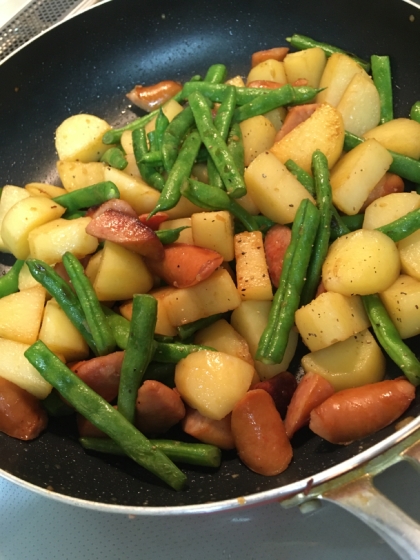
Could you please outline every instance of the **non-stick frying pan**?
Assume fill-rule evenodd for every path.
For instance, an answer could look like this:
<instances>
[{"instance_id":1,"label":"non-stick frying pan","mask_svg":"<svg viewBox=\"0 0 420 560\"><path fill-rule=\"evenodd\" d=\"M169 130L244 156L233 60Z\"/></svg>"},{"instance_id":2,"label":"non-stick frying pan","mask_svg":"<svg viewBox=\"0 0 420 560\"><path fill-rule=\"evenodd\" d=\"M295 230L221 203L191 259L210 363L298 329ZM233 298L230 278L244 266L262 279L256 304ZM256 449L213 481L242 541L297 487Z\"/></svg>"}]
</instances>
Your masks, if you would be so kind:
<instances>
[{"instance_id":1,"label":"non-stick frying pan","mask_svg":"<svg viewBox=\"0 0 420 560\"><path fill-rule=\"evenodd\" d=\"M251 54L258 50L286 44L285 38L294 33L301 33L339 46L367 59L372 54L390 54L393 72L396 116L408 116L411 105L420 98L420 13L415 5L398 0L317 0L201 0L197 2L182 0L114 0L98 6L53 29L22 49L0 66L0 161L1 183L19 185L34 181L56 182L54 130L65 117L82 112L96 114L116 126L137 116L124 95L137 83L147 84L166 79L185 80L197 73L204 74L209 65L218 62L226 63L231 75L247 73ZM396 440L394 425L366 439L347 446L333 446L303 430L294 441L294 459L288 470L279 476L265 478L251 472L240 463L234 453L227 453L218 472L188 468L189 488L176 494L129 460L87 453L78 446L74 423L72 418L51 422L48 430L35 441L25 443L0 434L0 467L3 475L31 488L82 506L104 508L108 510L151 514L208 511L240 505L244 496L247 504L276 499L301 491L313 480L324 480L365 460L372 451L365 451L378 443L383 450ZM420 402L419 398L405 415L415 417L420 414ZM1 254L2 267L12 264L11 258ZM419 340L412 339L409 344L420 352ZM299 363L297 358L290 368L296 372ZM399 374L390 364L389 376ZM413 424L405 432L411 432L417 426Z\"/></svg>"}]
</instances>

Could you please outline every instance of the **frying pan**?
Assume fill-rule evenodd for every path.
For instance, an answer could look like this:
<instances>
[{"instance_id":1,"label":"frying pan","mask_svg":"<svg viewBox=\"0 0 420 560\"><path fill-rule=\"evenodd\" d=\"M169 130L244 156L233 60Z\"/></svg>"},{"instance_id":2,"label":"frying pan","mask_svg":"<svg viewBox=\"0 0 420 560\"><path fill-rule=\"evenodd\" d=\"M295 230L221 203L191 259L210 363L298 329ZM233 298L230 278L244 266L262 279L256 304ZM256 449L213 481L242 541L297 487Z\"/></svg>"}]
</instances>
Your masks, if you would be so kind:
<instances>
[{"instance_id":1,"label":"frying pan","mask_svg":"<svg viewBox=\"0 0 420 560\"><path fill-rule=\"evenodd\" d=\"M231 75L247 75L251 53L262 49L286 44L285 38L296 32L339 46L366 59L372 54L390 54L393 72L395 116L407 116L412 104L420 98L420 73L417 68L420 49L420 13L416 5L400 0L335 0L258 0L203 0L199 2L164 0L114 0L102 4L56 27L13 55L0 66L0 113L1 117L0 164L2 184L22 185L34 181L57 182L54 130L68 116L82 112L96 114L117 127L140 114L125 98L125 93L138 83L147 84L169 79L184 81L194 74L203 74L210 65L217 62L226 63ZM399 430L391 426L370 437L347 446L334 446L304 430L294 438L294 459L290 467L279 476L264 478L246 469L233 453L225 453L222 468L215 472L206 469L186 468L189 479L188 489L177 494L127 459L104 456L86 452L79 446L73 419L52 420L47 431L33 442L22 442L0 434L0 467L2 475L33 490L76 505L124 513L169 515L211 511L312 494L310 490L318 483L327 483L338 475L364 469L368 461L410 436L413 444L420 421L420 401L418 397L404 416L415 419ZM12 257L2 254L0 267L5 270L12 262ZM300 362L298 355L289 368L296 373ZM389 363L388 375L392 377L401 374ZM419 350L419 340L410 339L411 348Z\"/></svg>"}]
</instances>

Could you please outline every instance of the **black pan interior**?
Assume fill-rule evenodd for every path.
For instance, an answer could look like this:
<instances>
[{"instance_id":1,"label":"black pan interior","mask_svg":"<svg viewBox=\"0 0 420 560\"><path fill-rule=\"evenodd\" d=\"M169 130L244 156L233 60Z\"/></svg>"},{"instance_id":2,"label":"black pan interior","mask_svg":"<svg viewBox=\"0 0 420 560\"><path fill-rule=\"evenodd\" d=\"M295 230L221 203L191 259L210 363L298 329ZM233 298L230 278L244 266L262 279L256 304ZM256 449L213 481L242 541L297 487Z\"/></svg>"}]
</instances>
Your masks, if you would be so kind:
<instances>
[{"instance_id":1,"label":"black pan interior","mask_svg":"<svg viewBox=\"0 0 420 560\"><path fill-rule=\"evenodd\" d=\"M247 74L251 54L258 50L286 44L285 38L296 32L339 46L367 59L372 54L390 54L395 84L394 99L397 116L408 116L411 105L420 98L420 74L418 67L420 48L420 14L418 9L400 0L355 0L349 1L311 0L201 0L193 3L185 0L114 0L89 11L47 33L0 66L0 163L1 183L19 185L34 181L56 182L54 136L55 127L69 115L81 112L93 113L118 126L141 113L130 108L125 93L138 83L147 84L166 79L186 80L196 73L203 75L210 64L218 62L226 64L231 75ZM86 453L78 446L73 420L52 421L48 431L35 441L24 443L0 434L0 468L26 481L62 494L92 501L121 505L176 506L218 501L275 488L312 475L355 455L393 432L393 426L363 441L344 447L330 445L304 431L294 441L295 455L291 467L279 477L264 478L249 471L241 465L233 453L226 455L223 465L217 473L187 468L190 484L186 491L174 493L128 460L111 458ZM418 401L405 415L414 416L420 412ZM0 255L2 268L12 263L11 257ZM409 343L418 350L418 341L413 339ZM290 370L297 371L296 359ZM397 374L390 365L389 375Z\"/></svg>"}]
</instances>

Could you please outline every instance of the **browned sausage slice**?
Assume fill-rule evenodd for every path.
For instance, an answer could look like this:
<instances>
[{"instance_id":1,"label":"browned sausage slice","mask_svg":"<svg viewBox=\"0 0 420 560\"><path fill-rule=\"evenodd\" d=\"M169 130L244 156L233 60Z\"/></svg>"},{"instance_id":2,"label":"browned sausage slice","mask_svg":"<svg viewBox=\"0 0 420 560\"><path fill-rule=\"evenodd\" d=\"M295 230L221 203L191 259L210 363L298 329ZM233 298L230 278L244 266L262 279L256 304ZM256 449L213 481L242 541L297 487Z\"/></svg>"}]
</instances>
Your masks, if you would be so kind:
<instances>
[{"instance_id":1,"label":"browned sausage slice","mask_svg":"<svg viewBox=\"0 0 420 560\"><path fill-rule=\"evenodd\" d=\"M404 378L393 379L340 391L331 396L311 412L309 428L314 432L331 443L340 444L346 444L374 433L390 424L403 414L415 397L415 387Z\"/></svg>"},{"instance_id":2,"label":"browned sausage slice","mask_svg":"<svg viewBox=\"0 0 420 560\"><path fill-rule=\"evenodd\" d=\"M186 407L186 414L182 422L182 427L185 432L195 438L204 443L211 444L225 450L234 449L235 445L231 428L231 413L220 420L216 420L205 417L198 411L190 407Z\"/></svg>"},{"instance_id":3,"label":"browned sausage slice","mask_svg":"<svg viewBox=\"0 0 420 560\"><path fill-rule=\"evenodd\" d=\"M149 112L159 107L169 100L182 90L182 85L176 81L167 80L148 86L136 85L130 92L126 94L127 98L135 105L139 107L145 111Z\"/></svg>"},{"instance_id":4,"label":"browned sausage slice","mask_svg":"<svg viewBox=\"0 0 420 560\"><path fill-rule=\"evenodd\" d=\"M283 422L271 396L265 391L261 389L252 389L236 404L232 412L231 425L236 447L240 458L249 469L266 476L274 476L284 471L290 463L293 453L291 445L284 428Z\"/></svg>"},{"instance_id":5,"label":"browned sausage slice","mask_svg":"<svg viewBox=\"0 0 420 560\"><path fill-rule=\"evenodd\" d=\"M277 224L269 229L264 240L264 247L267 264L271 281L275 287L278 287L279 281L281 274L285 254L291 240L291 230L286 226Z\"/></svg>"},{"instance_id":6,"label":"browned sausage slice","mask_svg":"<svg viewBox=\"0 0 420 560\"><path fill-rule=\"evenodd\" d=\"M395 174L387 172L376 185L369 195L362 207L360 211L362 212L374 201L380 198L389 194L403 192L405 187L403 179L399 176Z\"/></svg>"},{"instance_id":7,"label":"browned sausage slice","mask_svg":"<svg viewBox=\"0 0 420 560\"><path fill-rule=\"evenodd\" d=\"M97 238L111 241L141 255L153 260L158 260L163 258L164 254L163 246L156 234L152 229L142 223L138 218L116 210L110 209L91 220L86 229L87 233Z\"/></svg>"},{"instance_id":8,"label":"browned sausage slice","mask_svg":"<svg viewBox=\"0 0 420 560\"><path fill-rule=\"evenodd\" d=\"M259 51L252 54L251 61L251 66L253 67L267 60L272 59L279 61L283 61L289 51L289 47L277 47L265 50Z\"/></svg>"},{"instance_id":9,"label":"browned sausage slice","mask_svg":"<svg viewBox=\"0 0 420 560\"><path fill-rule=\"evenodd\" d=\"M316 103L310 104L304 104L295 106L290 108L288 112L281 128L277 133L274 141L277 142L280 140L300 124L309 118L313 114L320 104Z\"/></svg>"},{"instance_id":10,"label":"browned sausage slice","mask_svg":"<svg viewBox=\"0 0 420 560\"><path fill-rule=\"evenodd\" d=\"M0 377L0 431L12 437L22 440L31 440L35 438L46 428L48 420L47 415L37 398L15 384L5 379Z\"/></svg>"},{"instance_id":11,"label":"browned sausage slice","mask_svg":"<svg viewBox=\"0 0 420 560\"><path fill-rule=\"evenodd\" d=\"M107 201L96 207L92 207L87 211L87 215L93 218L95 218L99 216L108 210L113 210L118 211L136 218L137 214L134 210L129 203L121 199L112 199Z\"/></svg>"},{"instance_id":12,"label":"browned sausage slice","mask_svg":"<svg viewBox=\"0 0 420 560\"><path fill-rule=\"evenodd\" d=\"M136 409L136 424L139 430L147 434L163 434L180 421L185 415L185 407L177 391L168 387L159 381L151 380L146 380L138 390Z\"/></svg>"},{"instance_id":13,"label":"browned sausage slice","mask_svg":"<svg viewBox=\"0 0 420 560\"><path fill-rule=\"evenodd\" d=\"M92 389L109 402L115 399L118 393L121 369L124 356L124 351L118 351L108 355L96 357L88 360L78 362L72 365L70 369Z\"/></svg>"},{"instance_id":14,"label":"browned sausage slice","mask_svg":"<svg viewBox=\"0 0 420 560\"><path fill-rule=\"evenodd\" d=\"M271 396L282 418L285 419L287 408L297 387L297 382L295 376L286 371L278 374L269 379L261 381L251 387L254 389L262 389L268 392Z\"/></svg>"}]
</instances>

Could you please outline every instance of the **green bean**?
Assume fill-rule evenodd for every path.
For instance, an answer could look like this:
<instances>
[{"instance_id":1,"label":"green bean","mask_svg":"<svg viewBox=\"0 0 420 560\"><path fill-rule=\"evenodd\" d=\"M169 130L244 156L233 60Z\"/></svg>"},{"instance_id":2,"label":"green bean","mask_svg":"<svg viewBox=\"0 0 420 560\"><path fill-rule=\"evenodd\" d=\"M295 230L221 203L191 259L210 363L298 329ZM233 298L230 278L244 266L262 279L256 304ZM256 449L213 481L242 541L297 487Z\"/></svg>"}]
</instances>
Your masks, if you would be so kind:
<instances>
[{"instance_id":1,"label":"green bean","mask_svg":"<svg viewBox=\"0 0 420 560\"><path fill-rule=\"evenodd\" d=\"M47 264L37 259L30 258L25 261L31 274L48 292L57 302L72 323L81 334L94 353L97 354L97 349L91 332L87 323L83 309L75 293L67 282L60 276Z\"/></svg>"},{"instance_id":2,"label":"green bean","mask_svg":"<svg viewBox=\"0 0 420 560\"><path fill-rule=\"evenodd\" d=\"M85 274L83 266L75 256L68 252L62 256L62 261L79 301L85 315L87 324L93 338L98 354L102 356L114 352L116 344L115 339L106 319L105 315L91 283Z\"/></svg>"},{"instance_id":3,"label":"green bean","mask_svg":"<svg viewBox=\"0 0 420 560\"><path fill-rule=\"evenodd\" d=\"M420 229L420 208L410 212L398 219L381 227L375 228L385 234L389 237L396 243L407 237L416 231Z\"/></svg>"},{"instance_id":4,"label":"green bean","mask_svg":"<svg viewBox=\"0 0 420 560\"><path fill-rule=\"evenodd\" d=\"M122 366L117 403L119 412L130 422L134 424L137 393L142 381L143 376L155 350L155 344L153 340L157 316L157 300L153 296L146 294L135 294L133 297L132 318L130 322L130 329Z\"/></svg>"},{"instance_id":5,"label":"green bean","mask_svg":"<svg viewBox=\"0 0 420 560\"><path fill-rule=\"evenodd\" d=\"M221 450L214 445L206 444L186 443L179 441L151 439L150 444L157 449L163 452L171 461L182 463L207 467L219 467L221 463ZM80 444L86 449L103 453L107 453L115 455L126 455L122 448L112 440L102 438L84 437L79 439Z\"/></svg>"},{"instance_id":6,"label":"green bean","mask_svg":"<svg viewBox=\"0 0 420 560\"><path fill-rule=\"evenodd\" d=\"M254 216L250 214L223 190L192 179L182 185L181 190L181 194L193 203L202 208L209 211L227 210L233 214L236 218L240 220L248 231L255 231L259 230L259 225Z\"/></svg>"},{"instance_id":7,"label":"green bean","mask_svg":"<svg viewBox=\"0 0 420 560\"><path fill-rule=\"evenodd\" d=\"M418 184L420 183L420 161L404 155L388 150L393 158L393 161L389 169L389 171L398 175L403 178ZM345 151L349 151L364 141L364 139L346 131L345 135L344 148Z\"/></svg>"},{"instance_id":8,"label":"green bean","mask_svg":"<svg viewBox=\"0 0 420 560\"><path fill-rule=\"evenodd\" d=\"M104 153L100 159L100 161L120 170L126 169L128 162L125 157L123 150L117 147L111 147Z\"/></svg>"},{"instance_id":9,"label":"green bean","mask_svg":"<svg viewBox=\"0 0 420 560\"><path fill-rule=\"evenodd\" d=\"M162 244L168 244L173 243L178 240L180 234L183 230L192 227L190 226L181 226L181 227L170 229L166 229L158 230L155 232Z\"/></svg>"},{"instance_id":10,"label":"green bean","mask_svg":"<svg viewBox=\"0 0 420 560\"><path fill-rule=\"evenodd\" d=\"M171 363L155 362L153 361L149 363L143 378L143 381L150 380L157 380L171 388L175 388L175 370L176 364Z\"/></svg>"},{"instance_id":11,"label":"green bean","mask_svg":"<svg viewBox=\"0 0 420 560\"><path fill-rule=\"evenodd\" d=\"M62 218L68 220L72 220L77 219L81 217L85 217L86 215L86 210L76 210L78 211L70 212L66 211Z\"/></svg>"},{"instance_id":12,"label":"green bean","mask_svg":"<svg viewBox=\"0 0 420 560\"><path fill-rule=\"evenodd\" d=\"M223 314L219 314L211 315L211 316L199 319L193 322L183 325L177 327L178 334L181 340L183 341L192 337L197 331L207 327L211 325L222 318L223 318Z\"/></svg>"},{"instance_id":13,"label":"green bean","mask_svg":"<svg viewBox=\"0 0 420 560\"><path fill-rule=\"evenodd\" d=\"M149 149L149 150L154 151L156 151L155 140L155 131L153 130L151 131L149 131L146 135L148 143Z\"/></svg>"},{"instance_id":14,"label":"green bean","mask_svg":"<svg viewBox=\"0 0 420 560\"><path fill-rule=\"evenodd\" d=\"M232 121L237 122L241 122L252 117L264 114L276 108L287 105L293 105L305 103L313 100L316 95L320 90L308 86L296 87L287 84L279 88L269 90L265 95L256 97L247 103L242 105L235 110Z\"/></svg>"},{"instance_id":15,"label":"green bean","mask_svg":"<svg viewBox=\"0 0 420 560\"><path fill-rule=\"evenodd\" d=\"M148 114L141 117L132 121L124 126L116 129L112 129L108 131L104 134L102 138L102 142L107 145L115 144L119 142L123 133L126 131L132 131L141 128L143 128L157 116L159 109L156 109Z\"/></svg>"},{"instance_id":16,"label":"green bean","mask_svg":"<svg viewBox=\"0 0 420 560\"><path fill-rule=\"evenodd\" d=\"M42 341L37 341L25 351L25 355L28 360L47 381L57 389L60 393L78 412L122 447L126 454L139 464L160 478L173 488L179 490L183 488L186 482L186 476L168 459L166 455L151 445L147 438L125 419L123 415L91 389L81 380L56 356L52 353Z\"/></svg>"},{"instance_id":17,"label":"green bean","mask_svg":"<svg viewBox=\"0 0 420 560\"><path fill-rule=\"evenodd\" d=\"M420 122L420 101L418 101L412 105L410 112L410 117L411 119L417 121L415 122Z\"/></svg>"},{"instance_id":18,"label":"green bean","mask_svg":"<svg viewBox=\"0 0 420 560\"><path fill-rule=\"evenodd\" d=\"M288 342L290 331L294 323L294 315L299 306L300 296L304 283L307 269L320 218L319 212L309 199L304 199L300 204L293 223L291 242L285 254L280 282L272 303L267 324L260 339L256 355L256 359L266 364L281 363Z\"/></svg>"},{"instance_id":19,"label":"green bean","mask_svg":"<svg viewBox=\"0 0 420 560\"><path fill-rule=\"evenodd\" d=\"M329 175L328 161L326 157L320 150L316 150L312 156L312 169L315 181L316 196L317 204L320 214L320 219L315 239L314 246L310 259L307 271L306 278L302 291L300 305L306 305L314 298L321 278L321 274L322 266L328 251L329 245L331 227L332 211L332 194Z\"/></svg>"},{"instance_id":20,"label":"green bean","mask_svg":"<svg viewBox=\"0 0 420 560\"><path fill-rule=\"evenodd\" d=\"M153 355L153 361L168 363L178 363L182 359L188 356L189 354L204 350L208 350L215 351L215 349L210 347L199 345L179 343L172 343L156 342L156 349Z\"/></svg>"},{"instance_id":21,"label":"green bean","mask_svg":"<svg viewBox=\"0 0 420 560\"><path fill-rule=\"evenodd\" d=\"M155 132L154 151L160 151L162 146L163 138L164 133L169 124L169 119L164 113L160 107L160 109L156 121L155 128Z\"/></svg>"},{"instance_id":22,"label":"green bean","mask_svg":"<svg viewBox=\"0 0 420 560\"><path fill-rule=\"evenodd\" d=\"M361 213L360 214L350 215L345 215L341 216L341 220L349 230L350 231L354 231L362 228L364 219L364 215L365 214Z\"/></svg>"},{"instance_id":23,"label":"green bean","mask_svg":"<svg viewBox=\"0 0 420 560\"><path fill-rule=\"evenodd\" d=\"M316 194L314 181L311 175L308 173L296 163L290 159L285 162L285 166L298 180L312 196L315 196Z\"/></svg>"},{"instance_id":24,"label":"green bean","mask_svg":"<svg viewBox=\"0 0 420 560\"><path fill-rule=\"evenodd\" d=\"M0 277L0 298L4 297L17 292L19 288L19 275L22 268L25 263L25 260L17 260L8 271L7 273Z\"/></svg>"},{"instance_id":25,"label":"green bean","mask_svg":"<svg viewBox=\"0 0 420 560\"><path fill-rule=\"evenodd\" d=\"M226 190L231 197L238 198L246 194L246 189L243 178L237 169L234 161L224 141L214 125L210 110L204 97L198 92L194 92L189 97L190 106L193 112L197 127L203 142L212 158L225 186Z\"/></svg>"},{"instance_id":26,"label":"green bean","mask_svg":"<svg viewBox=\"0 0 420 560\"><path fill-rule=\"evenodd\" d=\"M113 334L117 347L123 350L127 347L127 343L129 334L130 325L130 321L121 315L117 313L105 305L102 305L102 309L105 316L108 324Z\"/></svg>"},{"instance_id":27,"label":"green bean","mask_svg":"<svg viewBox=\"0 0 420 560\"><path fill-rule=\"evenodd\" d=\"M63 400L57 390L53 389L47 397L41 401L42 406L44 407L48 415L53 417L57 417L68 416L74 414L74 409L67 403Z\"/></svg>"},{"instance_id":28,"label":"green bean","mask_svg":"<svg viewBox=\"0 0 420 560\"><path fill-rule=\"evenodd\" d=\"M415 355L403 341L400 336L397 329L390 318L378 294L362 296L364 306L371 323L374 332L381 346L388 355L401 369L409 381L416 386L420 384L420 363Z\"/></svg>"},{"instance_id":29,"label":"green bean","mask_svg":"<svg viewBox=\"0 0 420 560\"><path fill-rule=\"evenodd\" d=\"M213 83L211 84L218 83L222 83L226 80L227 74L227 70L225 65L221 64L215 64L210 66L204 78L204 82Z\"/></svg>"},{"instance_id":30,"label":"green bean","mask_svg":"<svg viewBox=\"0 0 420 560\"><path fill-rule=\"evenodd\" d=\"M108 200L119 198L120 194L116 185L110 181L105 181L61 195L52 199L55 202L66 208L68 213L72 213L82 209L89 208L93 206L101 204Z\"/></svg>"},{"instance_id":31,"label":"green bean","mask_svg":"<svg viewBox=\"0 0 420 560\"><path fill-rule=\"evenodd\" d=\"M161 148L162 154L163 165L166 172L170 172L178 156L180 146L185 137L185 136L194 123L194 117L190 107L187 107L174 118L168 126L163 135Z\"/></svg>"},{"instance_id":32,"label":"green bean","mask_svg":"<svg viewBox=\"0 0 420 560\"><path fill-rule=\"evenodd\" d=\"M133 151L136 163L142 177L146 182L148 184L157 190L162 191L165 183L164 179L157 171L146 164L142 163L142 158L148 153L147 138L144 128L134 129L132 133L132 139Z\"/></svg>"},{"instance_id":33,"label":"green bean","mask_svg":"<svg viewBox=\"0 0 420 560\"><path fill-rule=\"evenodd\" d=\"M393 102L392 81L390 64L390 60L388 56L371 55L371 65L372 77L380 98L380 123L382 124L393 119Z\"/></svg>"},{"instance_id":34,"label":"green bean","mask_svg":"<svg viewBox=\"0 0 420 560\"><path fill-rule=\"evenodd\" d=\"M228 136L227 143L227 147L240 174L243 176L245 168L244 155L244 148L241 129L239 123L232 123Z\"/></svg>"},{"instance_id":35,"label":"green bean","mask_svg":"<svg viewBox=\"0 0 420 560\"><path fill-rule=\"evenodd\" d=\"M295 49L302 50L315 47L318 47L322 49L326 55L328 57L335 53L340 53L345 54L349 56L355 60L358 64L368 72L369 72L370 68L369 62L363 60L353 54L339 48L335 46L325 43L316 41L306 36L298 34L294 34L286 39Z\"/></svg>"},{"instance_id":36,"label":"green bean","mask_svg":"<svg viewBox=\"0 0 420 560\"><path fill-rule=\"evenodd\" d=\"M201 137L196 129L189 133L184 142L179 153L178 157L170 171L158 201L150 216L160 211L166 211L173 208L179 201L181 197L180 189L183 182L187 180L190 175L193 166L201 144Z\"/></svg>"},{"instance_id":37,"label":"green bean","mask_svg":"<svg viewBox=\"0 0 420 560\"><path fill-rule=\"evenodd\" d=\"M140 162L142 164L151 165L149 166L159 167L163 165L162 151L158 150L154 150L146 153L141 157Z\"/></svg>"}]
</instances>

